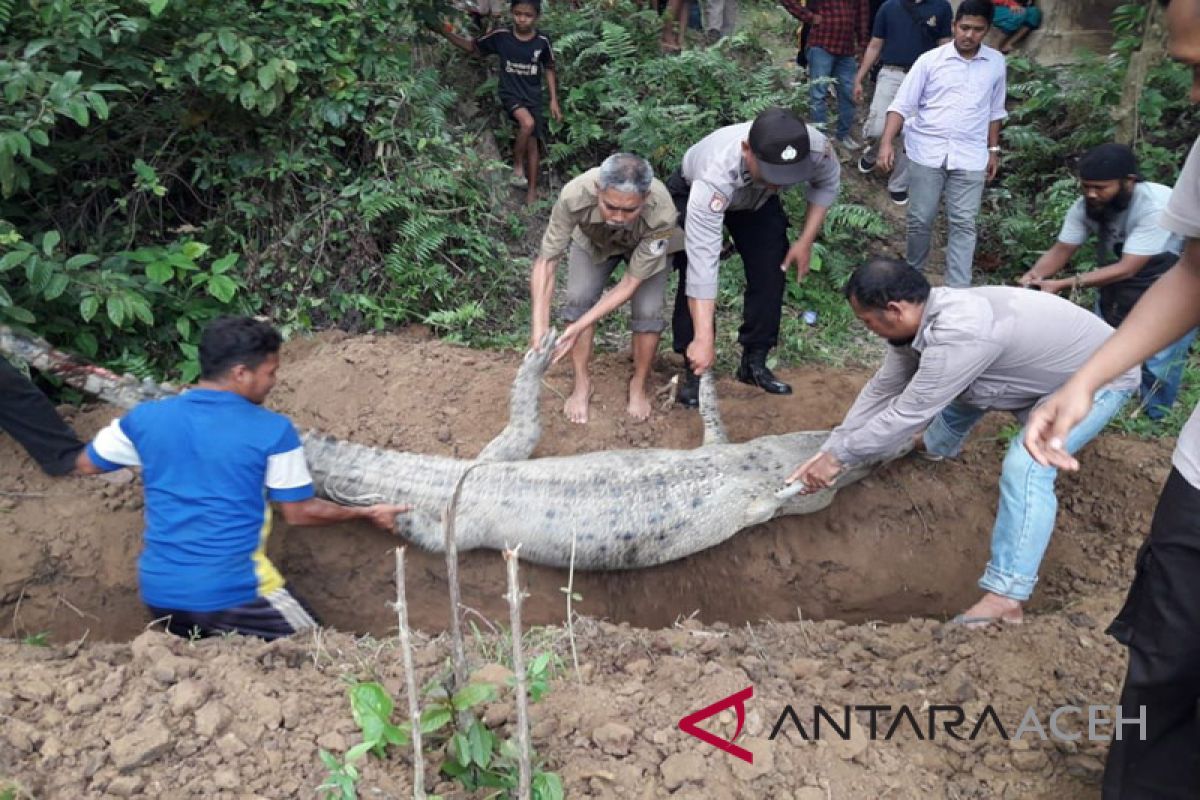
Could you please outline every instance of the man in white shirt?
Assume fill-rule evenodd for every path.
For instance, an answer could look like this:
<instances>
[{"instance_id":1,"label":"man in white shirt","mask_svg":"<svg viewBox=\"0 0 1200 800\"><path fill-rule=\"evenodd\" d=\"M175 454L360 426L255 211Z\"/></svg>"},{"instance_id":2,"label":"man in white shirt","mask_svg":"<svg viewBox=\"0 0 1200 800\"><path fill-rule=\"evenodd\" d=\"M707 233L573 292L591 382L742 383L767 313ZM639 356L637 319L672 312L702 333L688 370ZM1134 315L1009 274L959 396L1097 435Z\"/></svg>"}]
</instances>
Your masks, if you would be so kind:
<instances>
[{"instance_id":1,"label":"man in white shirt","mask_svg":"<svg viewBox=\"0 0 1200 800\"><path fill-rule=\"evenodd\" d=\"M956 288L970 287L976 236L976 223L985 181L994 178L998 166L1000 122L1005 118L1006 68L1004 56L981 43L991 27L993 8L989 0L963 0L956 13L952 41L921 55L908 73L889 108L876 162L885 172L891 170L896 159L894 141L902 126L910 173L907 224L906 261L916 269L923 270L929 255L932 230L941 198L945 197L948 222L945 285Z\"/></svg>"},{"instance_id":2,"label":"man in white shirt","mask_svg":"<svg viewBox=\"0 0 1200 800\"><path fill-rule=\"evenodd\" d=\"M1172 459L1172 470L1159 497L1149 534L1136 560L1136 573L1125 604L1107 632L1129 648L1128 666L1120 700L1119 718L1146 720L1140 737L1126 727L1124 736L1113 738L1107 758L1102 793L1104 800L1200 797L1200 563L1200 413L1194 412L1180 434ZM1117 331L1065 385L1032 414L1023 440L1031 455L1042 464L1077 471L1080 463L1063 446L1077 425L1089 415L1093 390L1118 374L1149 357L1200 324L1200 142L1196 140L1161 219L1162 226L1186 239L1179 262L1149 288ZM1200 0L1170 0L1165 13L1170 54L1193 69L1192 102L1200 103Z\"/></svg>"}]
</instances>

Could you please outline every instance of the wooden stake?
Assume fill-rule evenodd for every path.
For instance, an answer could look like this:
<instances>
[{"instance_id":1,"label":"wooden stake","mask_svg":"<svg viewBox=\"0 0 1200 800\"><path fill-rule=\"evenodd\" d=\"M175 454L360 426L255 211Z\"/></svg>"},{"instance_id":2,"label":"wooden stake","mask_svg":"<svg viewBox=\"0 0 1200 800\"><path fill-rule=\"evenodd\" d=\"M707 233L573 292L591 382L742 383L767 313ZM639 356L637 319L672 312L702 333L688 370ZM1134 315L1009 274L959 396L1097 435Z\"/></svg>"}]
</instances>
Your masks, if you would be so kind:
<instances>
[{"instance_id":1,"label":"wooden stake","mask_svg":"<svg viewBox=\"0 0 1200 800\"><path fill-rule=\"evenodd\" d=\"M517 741L519 768L518 800L530 800L532 776L529 734L529 724L525 667L522 649L522 636L520 611L522 599L518 579L518 544L516 548L504 550L503 555L507 565L508 588L507 599L510 611L510 620L513 643L513 669L516 681Z\"/></svg>"},{"instance_id":2,"label":"wooden stake","mask_svg":"<svg viewBox=\"0 0 1200 800\"><path fill-rule=\"evenodd\" d=\"M425 800L424 775L425 768L422 749L420 710L418 700L408 619L405 583L404 552L406 548L396 548L396 598L395 607L397 614L408 704L412 729L411 738L413 749L413 800Z\"/></svg>"},{"instance_id":3,"label":"wooden stake","mask_svg":"<svg viewBox=\"0 0 1200 800\"><path fill-rule=\"evenodd\" d=\"M446 561L451 608L450 627L452 647L454 690L459 690L466 686L468 681L468 669L461 623L461 595L458 577L458 565L456 535L456 514L463 486L468 476L476 465L470 465L458 479L450 504L444 509L442 518Z\"/></svg>"},{"instance_id":4,"label":"wooden stake","mask_svg":"<svg viewBox=\"0 0 1200 800\"><path fill-rule=\"evenodd\" d=\"M567 598L566 604L567 616L567 627L575 676L577 681L581 681L580 671L576 640L573 627L573 594L577 533L573 529L569 569L568 585L566 590Z\"/></svg>"}]
</instances>

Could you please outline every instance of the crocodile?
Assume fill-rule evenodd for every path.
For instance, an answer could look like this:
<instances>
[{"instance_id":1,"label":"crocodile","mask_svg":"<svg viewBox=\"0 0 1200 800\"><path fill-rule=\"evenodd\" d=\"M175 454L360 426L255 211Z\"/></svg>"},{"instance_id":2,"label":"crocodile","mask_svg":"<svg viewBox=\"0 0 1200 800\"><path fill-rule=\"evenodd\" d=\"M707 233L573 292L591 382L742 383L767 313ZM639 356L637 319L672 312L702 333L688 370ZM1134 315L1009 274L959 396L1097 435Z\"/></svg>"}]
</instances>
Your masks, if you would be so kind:
<instances>
[{"instance_id":1,"label":"crocodile","mask_svg":"<svg viewBox=\"0 0 1200 800\"><path fill-rule=\"evenodd\" d=\"M830 432L806 431L763 436L739 443L729 443L717 408L715 384L710 372L701 380L701 414L704 424L704 442L695 449L630 449L530 459L541 433L538 403L543 375L551 364L553 330L539 346L526 352L511 389L509 423L473 460L396 451L341 441L311 430L301 434L309 467L319 494L345 504L386 502L412 505L412 511L400 517L401 534L425 550L444 551L443 512L460 492L455 508L457 549L505 549L520 545L521 558L544 565L592 570L621 570L648 567L679 559L720 544L740 531L780 516L813 513L830 505L838 489L867 475L878 463L847 470L830 489L802 495L800 485L784 486L785 477L799 464L817 452ZM118 376L57 351L44 342L0 326L0 349L123 408L177 391L170 386Z\"/></svg>"}]
</instances>

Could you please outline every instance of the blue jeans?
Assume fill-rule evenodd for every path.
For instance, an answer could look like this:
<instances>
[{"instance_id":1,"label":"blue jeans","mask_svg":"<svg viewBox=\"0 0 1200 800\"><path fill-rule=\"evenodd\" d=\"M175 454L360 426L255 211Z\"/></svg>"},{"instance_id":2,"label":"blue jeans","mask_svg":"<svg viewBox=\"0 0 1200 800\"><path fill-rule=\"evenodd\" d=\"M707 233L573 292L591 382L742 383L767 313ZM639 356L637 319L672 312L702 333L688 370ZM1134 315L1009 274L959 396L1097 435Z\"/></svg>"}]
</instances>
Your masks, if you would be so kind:
<instances>
[{"instance_id":1,"label":"blue jeans","mask_svg":"<svg viewBox=\"0 0 1200 800\"><path fill-rule=\"evenodd\" d=\"M1177 398L1190 347L1197 334L1197 329L1192 329L1180 339L1152 356L1143 363L1141 373L1142 377L1140 393L1141 404L1150 420L1158 420L1165 416Z\"/></svg>"},{"instance_id":2,"label":"blue jeans","mask_svg":"<svg viewBox=\"0 0 1200 800\"><path fill-rule=\"evenodd\" d=\"M811 46L806 51L808 63L810 86L810 122L820 125L826 122L826 98L828 84L818 79L834 77L837 81L838 113L837 127L835 138L842 139L849 136L856 112L856 107L853 98L854 79L857 71L857 62L853 56L836 56L819 47Z\"/></svg>"},{"instance_id":3,"label":"blue jeans","mask_svg":"<svg viewBox=\"0 0 1200 800\"><path fill-rule=\"evenodd\" d=\"M1019 601L1028 600L1038 579L1037 573L1054 528L1057 506L1055 487L1057 469L1038 465L1023 445L1024 427L1010 445L1002 467L999 506L991 540L991 558L979 583L984 590ZM944 409L924 433L925 446L931 454L953 457L960 452L966 436L986 411L956 401ZM1065 448L1073 454L1095 437L1126 402L1132 390L1105 390L1096 393L1091 411L1068 435Z\"/></svg>"}]
</instances>

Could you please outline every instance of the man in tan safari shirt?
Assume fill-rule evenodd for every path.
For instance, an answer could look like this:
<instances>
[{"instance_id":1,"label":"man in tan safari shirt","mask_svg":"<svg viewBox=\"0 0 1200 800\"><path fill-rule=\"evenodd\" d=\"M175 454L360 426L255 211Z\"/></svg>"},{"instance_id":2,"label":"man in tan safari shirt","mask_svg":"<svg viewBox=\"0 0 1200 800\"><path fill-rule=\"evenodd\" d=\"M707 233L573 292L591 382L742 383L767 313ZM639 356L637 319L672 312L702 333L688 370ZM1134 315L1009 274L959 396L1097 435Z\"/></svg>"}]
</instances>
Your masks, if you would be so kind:
<instances>
[{"instance_id":1,"label":"man in tan safari shirt","mask_svg":"<svg viewBox=\"0 0 1200 800\"><path fill-rule=\"evenodd\" d=\"M630 382L628 414L641 421L651 414L646 382L664 325L662 310L668 275L666 255L682 246L682 237L676 226L677 210L663 183L655 179L649 163L634 154L618 153L566 184L554 206L531 276L532 320L531 345L536 348L549 326L556 265L565 252L568 256L567 302L560 315L569 324L555 344L555 362L571 352L574 371L574 387L564 406L564 413L573 423L587 423L592 388L589 370L595 322L630 300L633 338L634 374ZM621 260L628 261L624 276L610 291L600 296L610 276Z\"/></svg>"}]
</instances>

